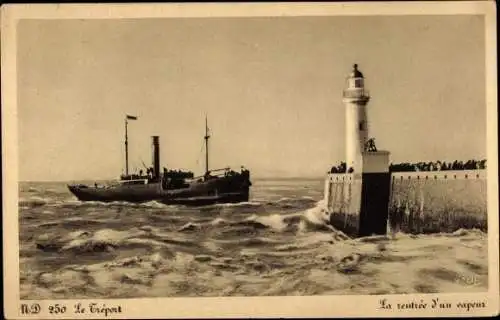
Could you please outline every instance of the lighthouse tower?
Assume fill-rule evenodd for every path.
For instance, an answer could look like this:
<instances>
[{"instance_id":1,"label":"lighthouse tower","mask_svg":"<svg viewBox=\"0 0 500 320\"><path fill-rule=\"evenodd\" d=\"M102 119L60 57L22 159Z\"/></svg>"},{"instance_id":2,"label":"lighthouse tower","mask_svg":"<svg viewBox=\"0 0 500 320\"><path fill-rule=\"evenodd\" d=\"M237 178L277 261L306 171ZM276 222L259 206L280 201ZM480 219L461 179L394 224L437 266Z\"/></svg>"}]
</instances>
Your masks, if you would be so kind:
<instances>
[{"instance_id":1,"label":"lighthouse tower","mask_svg":"<svg viewBox=\"0 0 500 320\"><path fill-rule=\"evenodd\" d=\"M370 99L369 93L365 88L364 77L357 64L354 64L353 69L346 82L346 88L343 92L343 100L346 110L345 116L346 124L346 163L347 171L358 173L362 172L363 156L367 142L369 138L368 131L367 105Z\"/></svg>"},{"instance_id":2,"label":"lighthouse tower","mask_svg":"<svg viewBox=\"0 0 500 320\"><path fill-rule=\"evenodd\" d=\"M390 153L387 151L377 150L373 139L369 138L367 111L367 107L370 97L365 87L364 76L354 63L353 70L347 79L346 87L343 92L343 100L346 110L346 172L330 172L325 180L325 202L330 222L333 226L349 234L356 236L366 236L374 234L385 234L387 230L388 207L391 184L391 175L389 171L389 159Z\"/></svg>"}]
</instances>

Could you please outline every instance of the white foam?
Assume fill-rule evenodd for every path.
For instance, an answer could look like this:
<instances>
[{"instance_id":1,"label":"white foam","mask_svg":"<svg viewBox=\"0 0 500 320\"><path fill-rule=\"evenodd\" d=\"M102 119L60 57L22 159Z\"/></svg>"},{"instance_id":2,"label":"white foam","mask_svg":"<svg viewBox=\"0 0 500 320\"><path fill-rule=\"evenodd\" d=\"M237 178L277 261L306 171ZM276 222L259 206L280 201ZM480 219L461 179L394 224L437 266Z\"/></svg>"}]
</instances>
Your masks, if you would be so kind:
<instances>
[{"instance_id":1,"label":"white foam","mask_svg":"<svg viewBox=\"0 0 500 320\"><path fill-rule=\"evenodd\" d=\"M262 203L257 201L251 201L247 202L229 203L224 203L216 204L213 206L220 207L235 207L254 206L258 206L262 205Z\"/></svg>"}]
</instances>

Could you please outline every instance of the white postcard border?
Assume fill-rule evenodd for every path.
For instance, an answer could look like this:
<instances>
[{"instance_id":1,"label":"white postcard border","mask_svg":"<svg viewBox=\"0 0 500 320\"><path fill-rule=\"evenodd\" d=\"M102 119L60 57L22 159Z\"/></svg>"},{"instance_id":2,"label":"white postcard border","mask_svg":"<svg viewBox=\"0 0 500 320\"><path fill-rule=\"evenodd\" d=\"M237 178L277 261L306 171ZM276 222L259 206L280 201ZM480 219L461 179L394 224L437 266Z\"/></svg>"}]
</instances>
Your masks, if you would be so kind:
<instances>
[{"instance_id":1,"label":"white postcard border","mask_svg":"<svg viewBox=\"0 0 500 320\"><path fill-rule=\"evenodd\" d=\"M399 316L403 317L426 316L482 316L499 314L499 270L498 203L497 121L496 28L495 3L487 1L455 2L438 2L337 3L196 4L142 4L92 5L88 4L56 5L8 5L2 7L2 141L3 198L4 282L4 311L7 318L102 318L102 314L48 314L47 306L58 303L72 309L77 302L83 304L96 303L111 306L120 305L124 311L120 314L111 314L109 318L258 317L384 317ZM19 19L103 19L171 17L231 17L254 16L395 15L456 15L461 14L485 15L487 96L488 219L489 290L485 293L385 295L366 296L362 295L269 297L172 298L55 300L20 301L19 274L18 175L17 159L16 42L16 24ZM398 310L381 310L379 301L384 298L394 303L417 302L428 302L437 296L442 301L458 302L463 301L475 302L486 301L487 307L468 312L455 308L447 311L428 309ZM42 309L41 314L20 316L20 302L25 303L39 303Z\"/></svg>"}]
</instances>

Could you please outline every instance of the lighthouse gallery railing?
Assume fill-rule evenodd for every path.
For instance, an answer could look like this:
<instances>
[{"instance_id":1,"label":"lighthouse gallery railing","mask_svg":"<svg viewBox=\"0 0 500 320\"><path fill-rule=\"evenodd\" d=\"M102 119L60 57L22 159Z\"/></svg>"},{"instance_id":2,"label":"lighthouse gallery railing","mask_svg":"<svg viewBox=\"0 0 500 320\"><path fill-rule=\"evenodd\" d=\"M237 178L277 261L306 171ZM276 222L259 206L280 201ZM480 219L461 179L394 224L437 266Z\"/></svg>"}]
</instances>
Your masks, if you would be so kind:
<instances>
[{"instance_id":1,"label":"lighthouse gallery railing","mask_svg":"<svg viewBox=\"0 0 500 320\"><path fill-rule=\"evenodd\" d=\"M365 89L361 88L350 88L352 89L347 89L343 90L343 97L346 98L368 98L369 96L369 91Z\"/></svg>"}]
</instances>

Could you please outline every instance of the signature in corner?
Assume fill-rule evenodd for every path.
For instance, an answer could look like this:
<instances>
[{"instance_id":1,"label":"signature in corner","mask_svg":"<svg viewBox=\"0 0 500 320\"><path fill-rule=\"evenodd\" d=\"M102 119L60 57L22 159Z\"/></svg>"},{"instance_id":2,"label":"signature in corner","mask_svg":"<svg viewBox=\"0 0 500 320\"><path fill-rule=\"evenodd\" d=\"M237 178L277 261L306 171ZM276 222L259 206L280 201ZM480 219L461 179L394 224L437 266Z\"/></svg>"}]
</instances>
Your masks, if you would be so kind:
<instances>
[{"instance_id":1,"label":"signature in corner","mask_svg":"<svg viewBox=\"0 0 500 320\"><path fill-rule=\"evenodd\" d=\"M474 286L481 285L481 282L478 276L474 274L457 274L455 280L455 282L463 285Z\"/></svg>"}]
</instances>

